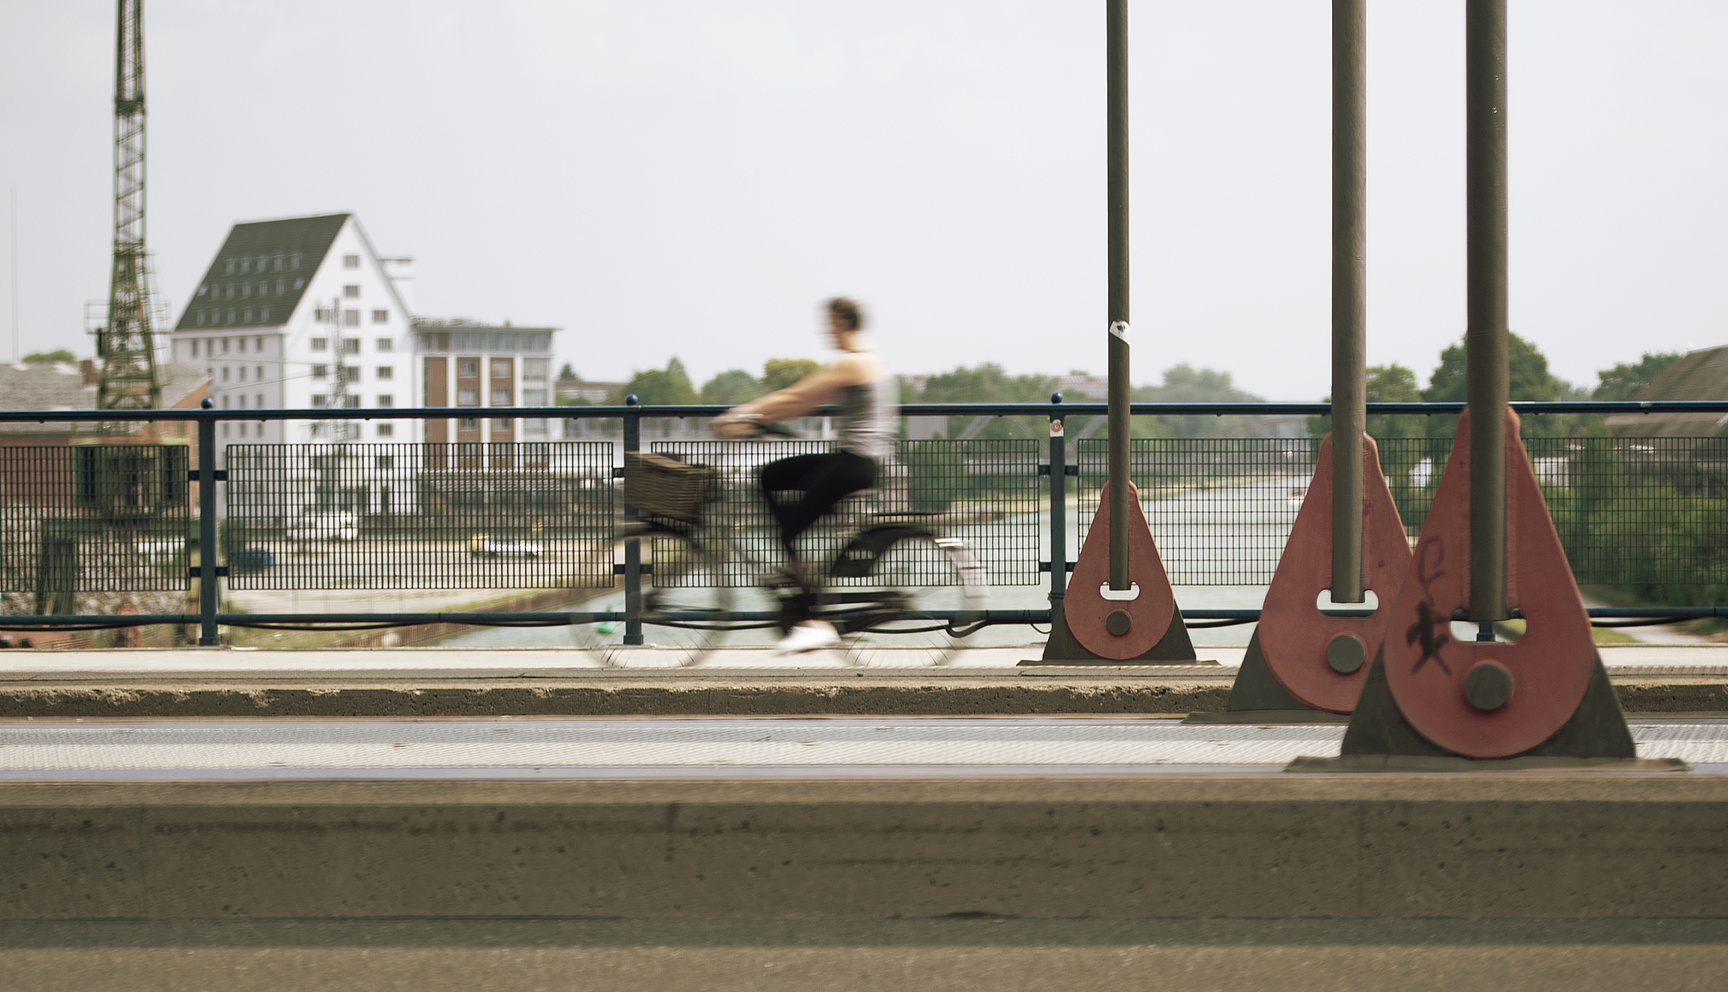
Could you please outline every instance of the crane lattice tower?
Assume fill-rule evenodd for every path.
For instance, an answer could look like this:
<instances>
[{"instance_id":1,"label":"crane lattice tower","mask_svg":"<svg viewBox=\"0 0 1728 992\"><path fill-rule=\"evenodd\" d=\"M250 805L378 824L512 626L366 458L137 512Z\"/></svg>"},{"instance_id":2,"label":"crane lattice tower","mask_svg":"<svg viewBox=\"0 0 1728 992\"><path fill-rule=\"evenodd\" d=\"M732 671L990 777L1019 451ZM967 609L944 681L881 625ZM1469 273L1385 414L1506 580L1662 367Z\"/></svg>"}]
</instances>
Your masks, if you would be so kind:
<instances>
[{"instance_id":1,"label":"crane lattice tower","mask_svg":"<svg viewBox=\"0 0 1728 992\"><path fill-rule=\"evenodd\" d=\"M157 374L147 286L145 239L145 104L142 17L142 0L118 0L115 99L115 142L114 233L110 296L106 319L98 333L97 352L102 362L97 407L106 410L154 409L160 406L160 385Z\"/></svg>"}]
</instances>

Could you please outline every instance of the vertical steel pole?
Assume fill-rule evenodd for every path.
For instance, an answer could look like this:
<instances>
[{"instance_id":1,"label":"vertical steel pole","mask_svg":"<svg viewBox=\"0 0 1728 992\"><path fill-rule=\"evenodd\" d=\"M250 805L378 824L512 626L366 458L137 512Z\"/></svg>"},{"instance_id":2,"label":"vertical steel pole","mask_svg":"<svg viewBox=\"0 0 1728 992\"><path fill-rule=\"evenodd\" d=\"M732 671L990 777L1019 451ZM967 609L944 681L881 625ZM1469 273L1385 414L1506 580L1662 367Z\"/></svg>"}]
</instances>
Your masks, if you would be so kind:
<instances>
[{"instance_id":1,"label":"vertical steel pole","mask_svg":"<svg viewBox=\"0 0 1728 992\"><path fill-rule=\"evenodd\" d=\"M640 645L644 643L642 630L641 543L639 538L632 536L625 540L625 630L623 643L627 645ZM626 406L632 408L626 411L623 421L623 437L626 492L630 483L628 476L633 460L631 456L640 450L640 413L634 409L639 402L635 393L625 396ZM625 517L627 521L636 519L635 511L626 506Z\"/></svg>"},{"instance_id":2,"label":"vertical steel pole","mask_svg":"<svg viewBox=\"0 0 1728 992\"><path fill-rule=\"evenodd\" d=\"M1050 551L1051 575L1049 596L1053 617L1061 611L1065 595L1067 563L1066 538L1066 484L1065 419L1057 409L1053 409L1049 417L1050 523L1051 532ZM1050 396L1052 404L1061 404L1062 394L1057 391Z\"/></svg>"},{"instance_id":3,"label":"vertical steel pole","mask_svg":"<svg viewBox=\"0 0 1728 992\"><path fill-rule=\"evenodd\" d=\"M1129 191L1127 0L1107 0L1107 117L1108 385L1108 495L1112 525L1109 552L1109 583L1112 590L1130 589L1130 563L1128 491L1130 469L1129 418L1130 363L1129 358L1129 232L1128 227Z\"/></svg>"},{"instance_id":4,"label":"vertical steel pole","mask_svg":"<svg viewBox=\"0 0 1728 992\"><path fill-rule=\"evenodd\" d=\"M1506 60L1506 0L1466 0L1467 230L1467 343L1468 405L1471 423L1470 492L1470 618L1478 623L1506 619L1506 449L1503 426L1509 397L1508 340Z\"/></svg>"},{"instance_id":5,"label":"vertical steel pole","mask_svg":"<svg viewBox=\"0 0 1728 992\"><path fill-rule=\"evenodd\" d=\"M1363 437L1366 425L1365 368L1365 256L1366 234L1365 195L1365 0L1333 0L1332 47L1332 209L1332 433L1333 477L1331 590L1333 602L1354 603L1363 602Z\"/></svg>"},{"instance_id":6,"label":"vertical steel pole","mask_svg":"<svg viewBox=\"0 0 1728 992\"><path fill-rule=\"evenodd\" d=\"M198 643L202 646L213 646L221 644L216 619L218 610L217 565L216 462L215 419L212 400L206 398L201 403L204 413L197 418L199 499L199 552L200 634Z\"/></svg>"}]
</instances>

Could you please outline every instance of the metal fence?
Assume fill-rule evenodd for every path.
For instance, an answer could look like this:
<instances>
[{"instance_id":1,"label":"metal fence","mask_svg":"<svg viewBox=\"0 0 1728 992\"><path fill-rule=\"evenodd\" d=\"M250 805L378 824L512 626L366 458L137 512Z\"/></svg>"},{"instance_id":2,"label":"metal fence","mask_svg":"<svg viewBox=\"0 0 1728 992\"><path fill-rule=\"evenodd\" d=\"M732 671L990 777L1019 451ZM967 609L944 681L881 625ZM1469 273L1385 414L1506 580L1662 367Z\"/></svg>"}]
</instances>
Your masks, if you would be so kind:
<instances>
[{"instance_id":1,"label":"metal fence","mask_svg":"<svg viewBox=\"0 0 1728 992\"><path fill-rule=\"evenodd\" d=\"M643 420L702 417L718 407L512 409L512 414L616 424L615 440L471 443L216 444L217 425L229 421L355 419L358 411L150 411L137 417L196 429L197 441L77 438L0 446L0 587L11 628L197 623L202 641L215 644L218 625L304 622L402 623L481 618L471 614L231 614L218 611L219 586L238 592L315 590L606 589L620 582L676 582L667 547L636 549L617 532L627 452L641 449ZM1678 611L1708 611L1728 584L1728 438L1614 437L1530 437L1525 442L1580 584L1628 588ZM1106 466L1102 439L934 438L904 441L873 495L845 505L831 526L811 534L810 554L830 554L849 531L879 512L935 512L972 547L994 586L1061 585L1097 504ZM1316 441L1305 436L1134 439L1130 469L1172 580L1179 585L1261 585L1270 580L1313 471ZM682 436L646 445L647 449L718 467L727 494L720 521L740 553L727 582L746 586L775 562L778 547L766 507L754 491L755 470L771 458L828 449L828 442L720 442ZM1382 467L1410 534L1418 533L1444 466L1451 439L1397 437L1380 441ZM1102 404L910 404L903 413L976 428L983 418L1033 415L1085 424L1104 413ZM1288 426L1328 410L1320 404L1134 404L1136 416L1280 415ZM1644 404L1517 404L1530 412L1728 411L1728 403ZM89 594L141 592L168 594L171 610L119 620ZM1375 414L1451 414L1459 404L1375 404ZM68 422L88 412L0 413L0 422ZM445 419L472 410L392 410L391 419ZM495 622L568 622L576 613L499 616ZM1048 616L1034 609L1003 618L1026 623ZM187 612L171 613L175 593Z\"/></svg>"}]
</instances>

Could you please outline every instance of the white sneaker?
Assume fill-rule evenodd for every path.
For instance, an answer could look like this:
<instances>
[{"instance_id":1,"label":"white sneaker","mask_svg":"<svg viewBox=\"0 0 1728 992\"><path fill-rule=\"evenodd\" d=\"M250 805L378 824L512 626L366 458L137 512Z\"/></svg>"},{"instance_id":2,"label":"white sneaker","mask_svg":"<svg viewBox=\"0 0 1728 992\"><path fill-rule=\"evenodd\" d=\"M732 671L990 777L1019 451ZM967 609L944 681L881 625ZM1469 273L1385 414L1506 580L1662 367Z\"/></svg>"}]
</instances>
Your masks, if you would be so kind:
<instances>
[{"instance_id":1,"label":"white sneaker","mask_svg":"<svg viewBox=\"0 0 1728 992\"><path fill-rule=\"evenodd\" d=\"M779 641L771 654L778 656L806 652L834 646L839 643L839 636L833 627L825 623L804 623L795 627Z\"/></svg>"}]
</instances>

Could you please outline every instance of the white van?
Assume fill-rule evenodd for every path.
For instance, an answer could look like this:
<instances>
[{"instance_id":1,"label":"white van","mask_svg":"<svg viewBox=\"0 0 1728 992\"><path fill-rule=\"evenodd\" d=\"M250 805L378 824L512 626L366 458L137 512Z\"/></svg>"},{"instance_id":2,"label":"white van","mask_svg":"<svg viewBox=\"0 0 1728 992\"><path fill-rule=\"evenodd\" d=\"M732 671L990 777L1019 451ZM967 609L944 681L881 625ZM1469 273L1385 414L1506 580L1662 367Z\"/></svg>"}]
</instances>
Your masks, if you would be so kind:
<instances>
[{"instance_id":1,"label":"white van","mask_svg":"<svg viewBox=\"0 0 1728 992\"><path fill-rule=\"evenodd\" d=\"M301 542L330 541L355 541L358 536L357 518L353 512L320 512L307 510L289 527L288 536L291 540Z\"/></svg>"}]
</instances>

